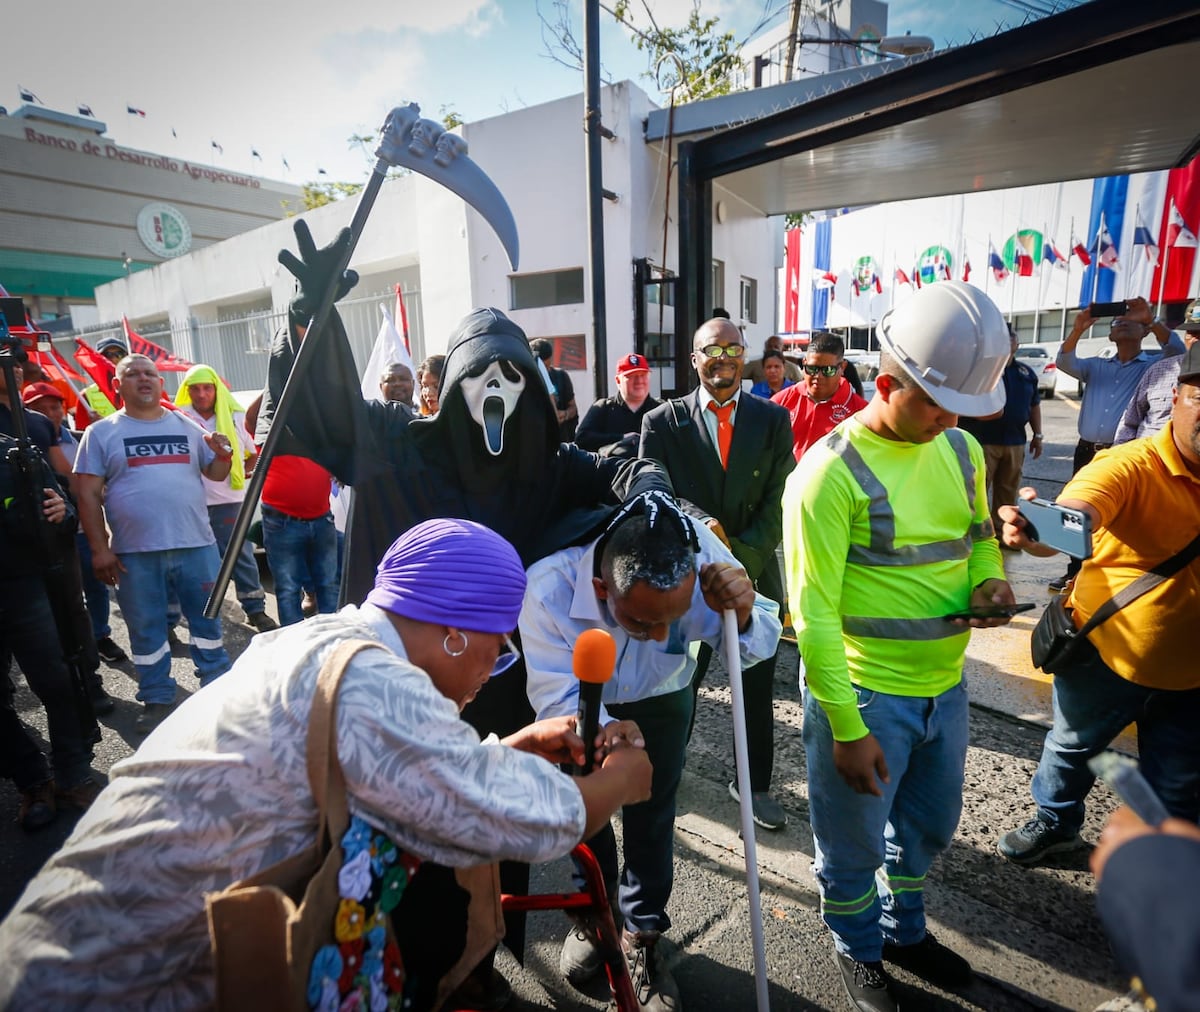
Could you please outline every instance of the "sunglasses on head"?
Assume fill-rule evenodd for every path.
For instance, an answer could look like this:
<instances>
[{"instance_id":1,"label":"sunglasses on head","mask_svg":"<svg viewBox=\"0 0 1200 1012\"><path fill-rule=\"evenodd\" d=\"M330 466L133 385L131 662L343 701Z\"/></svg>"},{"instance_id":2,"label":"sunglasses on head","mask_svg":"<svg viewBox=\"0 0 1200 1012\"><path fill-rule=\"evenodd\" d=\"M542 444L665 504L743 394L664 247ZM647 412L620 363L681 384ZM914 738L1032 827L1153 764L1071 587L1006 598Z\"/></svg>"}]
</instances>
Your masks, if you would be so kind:
<instances>
[{"instance_id":1,"label":"sunglasses on head","mask_svg":"<svg viewBox=\"0 0 1200 1012\"><path fill-rule=\"evenodd\" d=\"M832 377L837 374L841 364L823 366L806 364L802 366L803 370L807 375L812 376L821 375L827 377Z\"/></svg>"},{"instance_id":2,"label":"sunglasses on head","mask_svg":"<svg viewBox=\"0 0 1200 1012\"><path fill-rule=\"evenodd\" d=\"M505 672L520 660L521 655L519 650L509 635L504 635L504 645L494 664L491 677L495 677Z\"/></svg>"},{"instance_id":3,"label":"sunglasses on head","mask_svg":"<svg viewBox=\"0 0 1200 1012\"><path fill-rule=\"evenodd\" d=\"M714 344L701 348L699 352L709 359L718 359L724 356L732 358L741 358L744 353L744 347L740 345L729 345L723 346Z\"/></svg>"}]
</instances>

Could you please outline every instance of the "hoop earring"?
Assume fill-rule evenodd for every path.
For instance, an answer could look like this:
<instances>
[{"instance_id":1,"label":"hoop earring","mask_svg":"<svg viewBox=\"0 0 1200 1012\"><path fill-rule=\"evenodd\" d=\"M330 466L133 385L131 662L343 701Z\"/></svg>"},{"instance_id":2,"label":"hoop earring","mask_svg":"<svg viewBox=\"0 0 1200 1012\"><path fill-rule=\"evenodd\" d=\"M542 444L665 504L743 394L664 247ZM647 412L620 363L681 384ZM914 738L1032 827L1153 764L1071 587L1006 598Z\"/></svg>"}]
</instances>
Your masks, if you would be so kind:
<instances>
[{"instance_id":1,"label":"hoop earring","mask_svg":"<svg viewBox=\"0 0 1200 1012\"><path fill-rule=\"evenodd\" d=\"M456 634L462 638L462 647L458 651L450 649L449 645L452 634L448 633L444 638L443 643L443 650L449 656L454 657L458 657L464 654L468 648L468 639L465 633L460 631Z\"/></svg>"}]
</instances>

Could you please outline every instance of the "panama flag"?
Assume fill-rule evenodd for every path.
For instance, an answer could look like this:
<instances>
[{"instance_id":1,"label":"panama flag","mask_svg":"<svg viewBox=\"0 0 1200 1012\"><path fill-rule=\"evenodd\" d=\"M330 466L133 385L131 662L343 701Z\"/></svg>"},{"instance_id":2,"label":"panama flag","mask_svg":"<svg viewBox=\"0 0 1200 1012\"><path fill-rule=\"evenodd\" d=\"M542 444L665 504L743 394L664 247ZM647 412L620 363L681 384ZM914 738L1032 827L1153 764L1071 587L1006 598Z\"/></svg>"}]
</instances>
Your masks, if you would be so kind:
<instances>
[{"instance_id":1,"label":"panama flag","mask_svg":"<svg viewBox=\"0 0 1200 1012\"><path fill-rule=\"evenodd\" d=\"M1010 274L1004 262L995 249L993 244L989 241L989 247L988 266L992 270L994 278L998 282L1004 282Z\"/></svg>"},{"instance_id":2,"label":"panama flag","mask_svg":"<svg viewBox=\"0 0 1200 1012\"><path fill-rule=\"evenodd\" d=\"M823 271L820 269L813 270L813 286L819 290L826 290L832 288L836 285L838 279L836 274L829 271Z\"/></svg>"},{"instance_id":3,"label":"panama flag","mask_svg":"<svg viewBox=\"0 0 1200 1012\"><path fill-rule=\"evenodd\" d=\"M1097 260L1099 266L1116 271L1119 266L1117 248L1106 225L1102 224L1101 228L1089 251Z\"/></svg>"},{"instance_id":4,"label":"panama flag","mask_svg":"<svg viewBox=\"0 0 1200 1012\"><path fill-rule=\"evenodd\" d=\"M146 112L140 108L127 104L127 114L134 115L142 118L146 118Z\"/></svg>"},{"instance_id":5,"label":"panama flag","mask_svg":"<svg viewBox=\"0 0 1200 1012\"><path fill-rule=\"evenodd\" d=\"M1066 269L1066 259L1062 253L1051 239L1045 239L1043 243L1043 261L1059 269Z\"/></svg>"},{"instance_id":6,"label":"panama flag","mask_svg":"<svg viewBox=\"0 0 1200 1012\"><path fill-rule=\"evenodd\" d=\"M1166 236L1166 245L1173 247L1197 247L1198 243L1196 235L1188 228L1184 219L1172 199L1170 206L1170 213Z\"/></svg>"},{"instance_id":7,"label":"panama flag","mask_svg":"<svg viewBox=\"0 0 1200 1012\"><path fill-rule=\"evenodd\" d=\"M914 264L912 272L912 281L916 289L920 289L923 283L922 281L919 264Z\"/></svg>"},{"instance_id":8,"label":"panama flag","mask_svg":"<svg viewBox=\"0 0 1200 1012\"><path fill-rule=\"evenodd\" d=\"M1134 247L1142 246L1147 260L1156 265L1159 261L1159 248L1152 234L1141 218L1139 208L1135 218L1135 228L1133 238Z\"/></svg>"}]
</instances>

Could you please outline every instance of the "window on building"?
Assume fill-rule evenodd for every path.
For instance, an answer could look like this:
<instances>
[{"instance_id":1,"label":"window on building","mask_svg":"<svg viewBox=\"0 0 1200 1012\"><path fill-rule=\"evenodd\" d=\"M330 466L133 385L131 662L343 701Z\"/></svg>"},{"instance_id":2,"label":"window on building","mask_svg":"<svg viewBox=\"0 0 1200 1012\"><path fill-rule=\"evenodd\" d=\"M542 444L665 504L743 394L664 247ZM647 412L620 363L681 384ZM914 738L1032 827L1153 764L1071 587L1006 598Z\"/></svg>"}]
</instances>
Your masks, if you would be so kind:
<instances>
[{"instance_id":1,"label":"window on building","mask_svg":"<svg viewBox=\"0 0 1200 1012\"><path fill-rule=\"evenodd\" d=\"M584 272L582 267L562 270L510 276L510 309L514 310L584 303Z\"/></svg>"},{"instance_id":2,"label":"window on building","mask_svg":"<svg viewBox=\"0 0 1200 1012\"><path fill-rule=\"evenodd\" d=\"M757 283L755 279L742 276L740 280L740 319L752 324L757 323Z\"/></svg>"},{"instance_id":3,"label":"window on building","mask_svg":"<svg viewBox=\"0 0 1200 1012\"><path fill-rule=\"evenodd\" d=\"M577 334L573 335L538 335L537 337L550 342L554 351L550 363L554 367L572 371L588 371L586 335ZM533 334L529 335L531 341L536 339Z\"/></svg>"},{"instance_id":4,"label":"window on building","mask_svg":"<svg viewBox=\"0 0 1200 1012\"><path fill-rule=\"evenodd\" d=\"M725 307L725 265L723 261L714 258L711 268L711 294L713 307Z\"/></svg>"}]
</instances>

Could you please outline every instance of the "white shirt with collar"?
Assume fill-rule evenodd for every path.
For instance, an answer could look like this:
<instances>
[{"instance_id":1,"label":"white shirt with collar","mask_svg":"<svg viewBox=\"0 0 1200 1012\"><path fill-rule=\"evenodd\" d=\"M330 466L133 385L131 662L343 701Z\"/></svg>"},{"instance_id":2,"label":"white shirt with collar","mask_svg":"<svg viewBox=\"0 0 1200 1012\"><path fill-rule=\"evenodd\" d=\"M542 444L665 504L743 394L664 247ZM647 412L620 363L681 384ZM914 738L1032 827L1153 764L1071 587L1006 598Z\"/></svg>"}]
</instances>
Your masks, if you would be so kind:
<instances>
[{"instance_id":1,"label":"white shirt with collar","mask_svg":"<svg viewBox=\"0 0 1200 1012\"><path fill-rule=\"evenodd\" d=\"M603 704L625 704L677 691L689 684L695 669L695 644L706 641L718 652L723 649L723 618L704 601L698 574L689 612L671 626L665 642L633 639L613 618L606 602L598 600L592 582L596 543L564 549L534 564L528 571L528 583L519 624L527 671L527 692L538 719L577 713L579 684L573 673L573 649L578 636L587 629L600 628L612 633L618 649L614 676L605 684L602 695L601 724L611 720ZM739 635L739 653L745 667L770 657L776 649L781 630L776 603L757 593L751 619L746 631ZM723 562L739 565L725 546L704 526L691 520L702 548L696 558L697 573L705 563Z\"/></svg>"}]
</instances>

